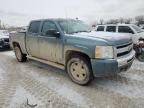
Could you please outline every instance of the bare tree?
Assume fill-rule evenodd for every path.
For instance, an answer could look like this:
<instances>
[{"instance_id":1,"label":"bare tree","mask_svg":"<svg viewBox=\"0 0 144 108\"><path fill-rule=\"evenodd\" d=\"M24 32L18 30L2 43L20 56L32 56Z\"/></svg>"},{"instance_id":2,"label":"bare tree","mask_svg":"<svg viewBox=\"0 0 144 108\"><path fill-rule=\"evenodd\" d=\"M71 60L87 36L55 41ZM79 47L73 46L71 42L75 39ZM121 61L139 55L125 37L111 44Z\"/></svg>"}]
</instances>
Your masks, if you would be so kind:
<instances>
[{"instance_id":1,"label":"bare tree","mask_svg":"<svg viewBox=\"0 0 144 108\"><path fill-rule=\"evenodd\" d=\"M126 20L125 18L125 23L128 24L130 24L132 20L132 18L127 18Z\"/></svg>"},{"instance_id":2,"label":"bare tree","mask_svg":"<svg viewBox=\"0 0 144 108\"><path fill-rule=\"evenodd\" d=\"M97 23L97 21L94 21L89 24L93 27L96 27Z\"/></svg>"},{"instance_id":3,"label":"bare tree","mask_svg":"<svg viewBox=\"0 0 144 108\"><path fill-rule=\"evenodd\" d=\"M135 19L137 21L144 21L144 16L136 16Z\"/></svg>"},{"instance_id":4,"label":"bare tree","mask_svg":"<svg viewBox=\"0 0 144 108\"><path fill-rule=\"evenodd\" d=\"M76 20L79 20L78 16L77 18L76 16Z\"/></svg>"},{"instance_id":5,"label":"bare tree","mask_svg":"<svg viewBox=\"0 0 144 108\"><path fill-rule=\"evenodd\" d=\"M125 23L124 20L125 19L121 17L120 19L119 17L119 23L122 23L120 24Z\"/></svg>"},{"instance_id":6,"label":"bare tree","mask_svg":"<svg viewBox=\"0 0 144 108\"><path fill-rule=\"evenodd\" d=\"M109 19L111 20L107 21L107 24L118 24L119 22L119 20L117 19Z\"/></svg>"},{"instance_id":7,"label":"bare tree","mask_svg":"<svg viewBox=\"0 0 144 108\"><path fill-rule=\"evenodd\" d=\"M104 24L104 20L102 19L100 19L100 23L101 25Z\"/></svg>"},{"instance_id":8,"label":"bare tree","mask_svg":"<svg viewBox=\"0 0 144 108\"><path fill-rule=\"evenodd\" d=\"M138 25L140 25L141 22L144 21L144 16L136 16L135 19L136 20Z\"/></svg>"},{"instance_id":9,"label":"bare tree","mask_svg":"<svg viewBox=\"0 0 144 108\"><path fill-rule=\"evenodd\" d=\"M6 29L6 24L3 24L2 27L2 29Z\"/></svg>"}]
</instances>

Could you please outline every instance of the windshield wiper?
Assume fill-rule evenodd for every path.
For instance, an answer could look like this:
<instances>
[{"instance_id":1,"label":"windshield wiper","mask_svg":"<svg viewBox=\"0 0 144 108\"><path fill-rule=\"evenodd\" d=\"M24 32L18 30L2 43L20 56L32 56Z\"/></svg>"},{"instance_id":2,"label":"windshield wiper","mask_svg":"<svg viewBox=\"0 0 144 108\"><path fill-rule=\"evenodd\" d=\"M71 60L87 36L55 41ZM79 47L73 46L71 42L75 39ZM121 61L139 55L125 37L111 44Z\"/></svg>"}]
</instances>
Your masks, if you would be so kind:
<instances>
[{"instance_id":1,"label":"windshield wiper","mask_svg":"<svg viewBox=\"0 0 144 108\"><path fill-rule=\"evenodd\" d=\"M81 32L92 32L90 31L78 31Z\"/></svg>"},{"instance_id":2,"label":"windshield wiper","mask_svg":"<svg viewBox=\"0 0 144 108\"><path fill-rule=\"evenodd\" d=\"M87 32L88 33L92 31L76 31L74 32L70 32L67 34L72 34L76 33Z\"/></svg>"},{"instance_id":3,"label":"windshield wiper","mask_svg":"<svg viewBox=\"0 0 144 108\"><path fill-rule=\"evenodd\" d=\"M90 31L75 31L77 32L72 32L75 33L86 32L92 32Z\"/></svg>"}]
</instances>

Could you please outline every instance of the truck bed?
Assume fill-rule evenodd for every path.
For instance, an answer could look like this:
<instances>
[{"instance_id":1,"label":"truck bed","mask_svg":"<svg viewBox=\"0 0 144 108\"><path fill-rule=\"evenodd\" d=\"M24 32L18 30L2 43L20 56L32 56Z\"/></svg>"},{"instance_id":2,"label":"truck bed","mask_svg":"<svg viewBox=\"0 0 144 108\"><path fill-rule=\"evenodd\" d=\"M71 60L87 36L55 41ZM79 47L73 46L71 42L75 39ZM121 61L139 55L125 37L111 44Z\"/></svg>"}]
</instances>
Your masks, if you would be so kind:
<instances>
[{"instance_id":1,"label":"truck bed","mask_svg":"<svg viewBox=\"0 0 144 108\"><path fill-rule=\"evenodd\" d=\"M26 53L25 42L25 35L26 37L25 33L17 32L13 33L10 33L10 45L12 49L13 47L13 43L16 42L17 43L18 42L23 53Z\"/></svg>"}]
</instances>

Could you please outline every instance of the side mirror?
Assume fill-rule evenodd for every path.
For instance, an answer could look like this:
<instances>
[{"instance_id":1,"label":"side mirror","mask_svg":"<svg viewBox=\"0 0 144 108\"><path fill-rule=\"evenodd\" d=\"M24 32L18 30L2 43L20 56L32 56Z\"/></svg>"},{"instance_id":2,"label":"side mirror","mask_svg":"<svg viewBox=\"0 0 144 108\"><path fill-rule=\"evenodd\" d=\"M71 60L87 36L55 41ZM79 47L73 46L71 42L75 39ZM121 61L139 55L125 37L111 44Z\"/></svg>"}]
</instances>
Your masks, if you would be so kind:
<instances>
[{"instance_id":1,"label":"side mirror","mask_svg":"<svg viewBox=\"0 0 144 108\"><path fill-rule=\"evenodd\" d=\"M54 30L48 30L46 33L46 35L51 35L49 36L57 37L57 39L60 35L60 33L58 31Z\"/></svg>"},{"instance_id":2,"label":"side mirror","mask_svg":"<svg viewBox=\"0 0 144 108\"><path fill-rule=\"evenodd\" d=\"M130 31L127 33L134 34L134 32L132 31Z\"/></svg>"}]
</instances>

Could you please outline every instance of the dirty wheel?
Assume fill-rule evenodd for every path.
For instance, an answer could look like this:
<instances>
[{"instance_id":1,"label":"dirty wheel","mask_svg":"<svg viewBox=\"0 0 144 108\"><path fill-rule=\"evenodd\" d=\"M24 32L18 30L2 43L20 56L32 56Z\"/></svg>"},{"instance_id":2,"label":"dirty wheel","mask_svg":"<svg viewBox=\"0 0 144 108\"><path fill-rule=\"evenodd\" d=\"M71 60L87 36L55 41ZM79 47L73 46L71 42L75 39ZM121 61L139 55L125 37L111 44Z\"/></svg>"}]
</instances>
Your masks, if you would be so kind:
<instances>
[{"instance_id":1,"label":"dirty wheel","mask_svg":"<svg viewBox=\"0 0 144 108\"><path fill-rule=\"evenodd\" d=\"M18 61L21 62L25 62L27 59L26 55L22 53L21 49L19 48L21 47L15 46L14 49L15 55Z\"/></svg>"},{"instance_id":2,"label":"dirty wheel","mask_svg":"<svg viewBox=\"0 0 144 108\"><path fill-rule=\"evenodd\" d=\"M92 72L91 68L90 63L88 60L83 57L79 56L74 56L70 58L67 63L67 71L72 81L73 81L78 84L83 85L84 85L90 82L92 78Z\"/></svg>"}]
</instances>

